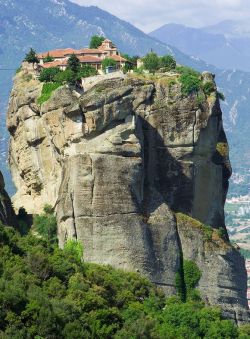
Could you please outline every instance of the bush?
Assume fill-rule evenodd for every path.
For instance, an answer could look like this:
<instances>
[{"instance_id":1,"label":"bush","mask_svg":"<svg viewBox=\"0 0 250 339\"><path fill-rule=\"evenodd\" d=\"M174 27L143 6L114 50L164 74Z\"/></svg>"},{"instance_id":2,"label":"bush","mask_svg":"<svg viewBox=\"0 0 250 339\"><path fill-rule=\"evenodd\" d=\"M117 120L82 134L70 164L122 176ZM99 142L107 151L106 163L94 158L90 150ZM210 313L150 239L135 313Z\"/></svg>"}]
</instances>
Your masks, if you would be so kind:
<instances>
[{"instance_id":1,"label":"bush","mask_svg":"<svg viewBox=\"0 0 250 339\"><path fill-rule=\"evenodd\" d=\"M201 81L198 77L191 74L182 74L179 79L181 83L182 87L182 94L186 96L189 95L194 92L198 92L201 86Z\"/></svg>"},{"instance_id":2,"label":"bush","mask_svg":"<svg viewBox=\"0 0 250 339\"><path fill-rule=\"evenodd\" d=\"M53 92L54 91L61 86L61 83L54 82L56 83L45 83L43 86L42 90L41 95L38 99L38 104L42 105L45 102L50 98Z\"/></svg>"},{"instance_id":3,"label":"bush","mask_svg":"<svg viewBox=\"0 0 250 339\"><path fill-rule=\"evenodd\" d=\"M227 240L227 233L225 228L221 227L217 230L217 232L218 236L223 239L226 240Z\"/></svg>"},{"instance_id":4,"label":"bush","mask_svg":"<svg viewBox=\"0 0 250 339\"><path fill-rule=\"evenodd\" d=\"M211 226L207 225L204 225L203 223L203 240L206 241L212 241L213 232L213 228Z\"/></svg>"},{"instance_id":5,"label":"bush","mask_svg":"<svg viewBox=\"0 0 250 339\"><path fill-rule=\"evenodd\" d=\"M192 68L191 67L180 65L182 66L178 66L177 65L176 70L180 75L184 74L188 74L198 77L200 77L200 73Z\"/></svg>"},{"instance_id":6,"label":"bush","mask_svg":"<svg viewBox=\"0 0 250 339\"><path fill-rule=\"evenodd\" d=\"M82 65L77 74L77 77L80 81L81 78L84 78L97 75L98 73L96 69L91 66L87 65Z\"/></svg>"},{"instance_id":7,"label":"bush","mask_svg":"<svg viewBox=\"0 0 250 339\"><path fill-rule=\"evenodd\" d=\"M200 300L199 292L195 289L201 277L201 272L198 267L194 261L186 260L182 260L181 258L181 262L179 270L176 275L175 282L176 288L181 301L186 302L184 301L191 300Z\"/></svg>"},{"instance_id":8,"label":"bush","mask_svg":"<svg viewBox=\"0 0 250 339\"><path fill-rule=\"evenodd\" d=\"M225 95L221 92L218 91L217 94L217 96L220 100L225 101Z\"/></svg>"},{"instance_id":9,"label":"bush","mask_svg":"<svg viewBox=\"0 0 250 339\"><path fill-rule=\"evenodd\" d=\"M102 62L102 69L105 71L107 67L112 66L112 67L116 67L117 66L116 61L111 58L105 58Z\"/></svg>"},{"instance_id":10,"label":"bush","mask_svg":"<svg viewBox=\"0 0 250 339\"><path fill-rule=\"evenodd\" d=\"M65 71L61 71L55 76L54 81L57 83L63 84L64 83L75 84L75 83L77 80L77 74L72 71L73 70L67 69Z\"/></svg>"},{"instance_id":11,"label":"bush","mask_svg":"<svg viewBox=\"0 0 250 339\"><path fill-rule=\"evenodd\" d=\"M162 67L166 69L166 71L168 71L172 70L176 68L176 61L173 56L169 55L166 55L160 58L160 67Z\"/></svg>"},{"instance_id":12,"label":"bush","mask_svg":"<svg viewBox=\"0 0 250 339\"><path fill-rule=\"evenodd\" d=\"M83 256L83 247L81 243L76 240L72 239L69 239L66 243L64 247L64 251L67 255L72 256L76 258L77 258L80 262Z\"/></svg>"},{"instance_id":13,"label":"bush","mask_svg":"<svg viewBox=\"0 0 250 339\"><path fill-rule=\"evenodd\" d=\"M54 68L50 68L46 69L46 68L42 70L39 76L39 81L44 82L51 82L55 81L55 78L57 74L61 72L57 67L52 67Z\"/></svg>"},{"instance_id":14,"label":"bush","mask_svg":"<svg viewBox=\"0 0 250 339\"><path fill-rule=\"evenodd\" d=\"M197 97L197 105L200 106L205 102L206 98L204 94L202 93L203 94L198 94Z\"/></svg>"},{"instance_id":15,"label":"bush","mask_svg":"<svg viewBox=\"0 0 250 339\"><path fill-rule=\"evenodd\" d=\"M187 296L187 297L191 296L193 290L194 290L198 283L201 277L201 272L198 267L196 263L192 261L188 260L184 260L183 264L184 278L184 282L186 290Z\"/></svg>"},{"instance_id":16,"label":"bush","mask_svg":"<svg viewBox=\"0 0 250 339\"><path fill-rule=\"evenodd\" d=\"M53 209L50 205L45 205L43 214L35 216L34 219L34 227L37 232L45 239L49 242L51 243L56 242L57 236L57 225L56 218L54 215Z\"/></svg>"},{"instance_id":17,"label":"bush","mask_svg":"<svg viewBox=\"0 0 250 339\"><path fill-rule=\"evenodd\" d=\"M206 82L203 86L203 89L204 93L208 96L212 93L216 91L215 84L211 81Z\"/></svg>"},{"instance_id":18,"label":"bush","mask_svg":"<svg viewBox=\"0 0 250 339\"><path fill-rule=\"evenodd\" d=\"M243 325L239 327L240 339L246 339L250 338L250 324L246 324L244 325Z\"/></svg>"},{"instance_id":19,"label":"bush","mask_svg":"<svg viewBox=\"0 0 250 339\"><path fill-rule=\"evenodd\" d=\"M196 71L189 67L183 66L180 66L176 67L176 71L180 74L179 82L180 80L182 87L182 94L186 96L189 95L194 92L198 92L201 87L202 87L202 83L200 77L200 73Z\"/></svg>"},{"instance_id":20,"label":"bush","mask_svg":"<svg viewBox=\"0 0 250 339\"><path fill-rule=\"evenodd\" d=\"M49 52L47 55L43 60L44 63L46 63L54 61L54 58L49 55Z\"/></svg>"}]
</instances>

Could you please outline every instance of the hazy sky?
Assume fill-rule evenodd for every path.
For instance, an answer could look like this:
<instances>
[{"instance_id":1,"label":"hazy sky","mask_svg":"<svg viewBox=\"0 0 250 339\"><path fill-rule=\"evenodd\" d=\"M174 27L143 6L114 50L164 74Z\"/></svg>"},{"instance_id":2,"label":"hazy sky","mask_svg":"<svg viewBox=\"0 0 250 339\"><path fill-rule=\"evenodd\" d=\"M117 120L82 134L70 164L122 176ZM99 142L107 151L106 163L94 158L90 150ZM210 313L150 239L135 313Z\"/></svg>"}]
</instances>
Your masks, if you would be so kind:
<instances>
[{"instance_id":1,"label":"hazy sky","mask_svg":"<svg viewBox=\"0 0 250 339\"><path fill-rule=\"evenodd\" d=\"M120 1L104 0L70 0L73 2L87 6L94 5L106 10L122 19L128 21L144 31L149 32L156 28L170 22L186 24L194 27L198 27L216 23L226 19L246 19L250 17L250 0L124 0Z\"/></svg>"}]
</instances>

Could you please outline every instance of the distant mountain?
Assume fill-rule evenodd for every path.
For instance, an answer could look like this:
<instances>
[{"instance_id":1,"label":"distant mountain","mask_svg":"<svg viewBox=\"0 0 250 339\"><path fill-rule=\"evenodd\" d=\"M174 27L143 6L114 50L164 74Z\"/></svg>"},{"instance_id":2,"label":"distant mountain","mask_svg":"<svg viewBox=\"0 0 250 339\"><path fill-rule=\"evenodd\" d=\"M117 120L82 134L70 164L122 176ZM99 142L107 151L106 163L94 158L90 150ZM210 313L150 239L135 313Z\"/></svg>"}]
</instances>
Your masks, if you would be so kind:
<instances>
[{"instance_id":1,"label":"distant mountain","mask_svg":"<svg viewBox=\"0 0 250 339\"><path fill-rule=\"evenodd\" d=\"M226 69L237 69L245 71L250 71L250 25L242 22L241 24L233 21L224 21L217 25L200 28L193 28L178 24L167 24L149 34L151 36L167 44L171 44L179 49L183 52L200 58L210 64L212 64L219 68Z\"/></svg>"},{"instance_id":2,"label":"distant mountain","mask_svg":"<svg viewBox=\"0 0 250 339\"><path fill-rule=\"evenodd\" d=\"M222 34L226 36L228 38L243 38L250 37L250 24L249 20L233 21L235 20L226 20L213 25L208 26L201 29L205 31L214 34Z\"/></svg>"},{"instance_id":3,"label":"distant mountain","mask_svg":"<svg viewBox=\"0 0 250 339\"><path fill-rule=\"evenodd\" d=\"M223 106L225 123L232 149L232 160L235 168L250 165L250 157L249 153L250 145L248 134L250 127L250 119L249 114L250 100L249 96L250 88L250 73L226 71L217 69L198 58L194 53L189 53L196 56L191 57L181 52L176 48L147 35L132 25L96 7L85 7L74 4L67 0L0 0L0 108L1 115L0 124L0 169L8 176L6 162L7 134L5 126L5 109L11 85L11 79L16 69L19 65L25 54L31 46L38 51L42 51L53 48L68 47L82 47L88 45L90 38L93 34L101 34L111 39L121 51L134 55L143 55L152 49L160 54L173 54L179 63L191 66L201 71L207 70L216 73L217 83L226 96L227 100ZM10 175L6 179L7 188L11 193ZM178 39L172 39L172 45L178 46ZM217 45L219 45L219 41L224 37L219 35ZM210 45L211 49L215 47L211 40ZM11 71L1 71L3 69L14 69ZM174 34L176 28L171 32Z\"/></svg>"}]
</instances>

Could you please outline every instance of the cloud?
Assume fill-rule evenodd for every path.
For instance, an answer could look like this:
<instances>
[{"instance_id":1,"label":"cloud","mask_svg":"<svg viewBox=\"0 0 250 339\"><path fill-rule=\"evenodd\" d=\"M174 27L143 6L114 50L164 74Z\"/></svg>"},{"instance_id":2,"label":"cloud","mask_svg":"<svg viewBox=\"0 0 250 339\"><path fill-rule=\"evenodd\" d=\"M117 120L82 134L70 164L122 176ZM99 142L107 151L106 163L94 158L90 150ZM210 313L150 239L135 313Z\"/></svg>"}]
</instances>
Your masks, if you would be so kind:
<instances>
[{"instance_id":1,"label":"cloud","mask_svg":"<svg viewBox=\"0 0 250 339\"><path fill-rule=\"evenodd\" d=\"M86 6L95 5L131 23L146 32L149 32L167 23L173 22L195 27L199 27L214 24L220 21L229 19L238 20L250 18L250 0L212 0L214 1L203 0L126 0L114 2L109 0L70 0L73 2Z\"/></svg>"}]
</instances>

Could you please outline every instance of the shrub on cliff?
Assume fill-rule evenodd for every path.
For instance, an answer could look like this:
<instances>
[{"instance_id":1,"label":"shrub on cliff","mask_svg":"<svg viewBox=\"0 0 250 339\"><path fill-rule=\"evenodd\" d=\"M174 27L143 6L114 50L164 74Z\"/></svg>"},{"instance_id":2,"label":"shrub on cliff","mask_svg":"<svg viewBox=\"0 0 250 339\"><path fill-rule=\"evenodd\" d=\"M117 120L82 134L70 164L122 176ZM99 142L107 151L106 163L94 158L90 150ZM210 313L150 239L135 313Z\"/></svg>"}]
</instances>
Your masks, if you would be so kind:
<instances>
[{"instance_id":1,"label":"shrub on cliff","mask_svg":"<svg viewBox=\"0 0 250 339\"><path fill-rule=\"evenodd\" d=\"M56 81L56 75L61 72L58 67L53 67L46 69L46 68L42 70L39 76L39 81L44 82L51 82Z\"/></svg>"},{"instance_id":2,"label":"shrub on cliff","mask_svg":"<svg viewBox=\"0 0 250 339\"><path fill-rule=\"evenodd\" d=\"M200 88L201 90L202 84L200 76L200 73L196 71L191 68L184 66L178 66L177 68L176 66L176 71L181 74L180 75L179 80L182 86L182 94L186 96L189 95L194 92L198 92Z\"/></svg>"},{"instance_id":3,"label":"shrub on cliff","mask_svg":"<svg viewBox=\"0 0 250 339\"><path fill-rule=\"evenodd\" d=\"M44 212L40 215L35 216L34 219L34 227L37 232L45 239L49 242L52 243L56 241L57 237L57 227L56 218L52 207L48 205L44 205Z\"/></svg>"},{"instance_id":4,"label":"shrub on cliff","mask_svg":"<svg viewBox=\"0 0 250 339\"><path fill-rule=\"evenodd\" d=\"M176 67L176 61L173 56L169 55L166 55L160 58L160 67L163 67L166 71L170 71L175 69Z\"/></svg>"},{"instance_id":5,"label":"shrub on cliff","mask_svg":"<svg viewBox=\"0 0 250 339\"><path fill-rule=\"evenodd\" d=\"M225 95L221 92L218 91L217 94L218 99L221 99L219 100L225 101Z\"/></svg>"},{"instance_id":6,"label":"shrub on cliff","mask_svg":"<svg viewBox=\"0 0 250 339\"><path fill-rule=\"evenodd\" d=\"M209 96L211 93L215 92L216 88L215 89L215 84L211 81L206 82L203 86L203 90L205 94Z\"/></svg>"}]
</instances>

